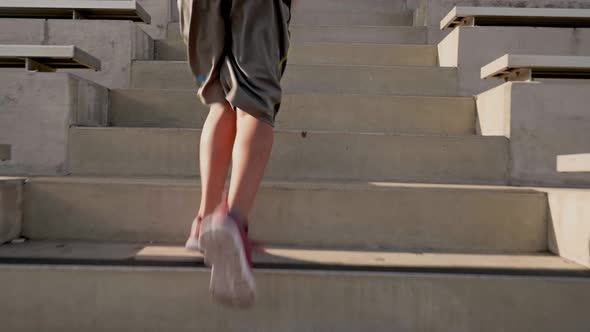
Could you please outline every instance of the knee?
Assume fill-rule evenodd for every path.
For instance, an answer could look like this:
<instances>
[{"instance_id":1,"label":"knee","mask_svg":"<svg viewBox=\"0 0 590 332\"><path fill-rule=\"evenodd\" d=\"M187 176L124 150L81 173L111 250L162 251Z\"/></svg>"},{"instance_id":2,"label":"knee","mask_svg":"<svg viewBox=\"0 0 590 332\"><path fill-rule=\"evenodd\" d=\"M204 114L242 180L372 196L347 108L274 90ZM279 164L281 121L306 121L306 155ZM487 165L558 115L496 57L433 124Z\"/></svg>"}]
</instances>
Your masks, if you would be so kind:
<instances>
[{"instance_id":1,"label":"knee","mask_svg":"<svg viewBox=\"0 0 590 332\"><path fill-rule=\"evenodd\" d=\"M210 119L214 119L217 121L234 121L235 123L236 117L236 113L233 109L229 103L215 103L211 104L209 113L208 118Z\"/></svg>"}]
</instances>

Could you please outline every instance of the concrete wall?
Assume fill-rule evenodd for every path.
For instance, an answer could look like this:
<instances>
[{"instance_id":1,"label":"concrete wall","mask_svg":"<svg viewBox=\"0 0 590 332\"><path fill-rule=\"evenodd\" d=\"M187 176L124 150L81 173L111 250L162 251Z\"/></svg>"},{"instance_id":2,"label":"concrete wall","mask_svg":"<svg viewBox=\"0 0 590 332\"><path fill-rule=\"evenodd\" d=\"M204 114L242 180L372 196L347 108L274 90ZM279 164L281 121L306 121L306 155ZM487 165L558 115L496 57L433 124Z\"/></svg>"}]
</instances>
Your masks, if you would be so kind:
<instances>
[{"instance_id":1,"label":"concrete wall","mask_svg":"<svg viewBox=\"0 0 590 332\"><path fill-rule=\"evenodd\" d=\"M511 167L510 174L510 183L518 185L573 187L590 187L590 173L557 173L557 155L585 153L590 150L590 113L587 108L590 103L590 81L544 81L542 82L522 82L506 83L498 87L479 95L477 99L479 130L484 136L507 136L510 140Z\"/></svg>"},{"instance_id":2,"label":"concrete wall","mask_svg":"<svg viewBox=\"0 0 590 332\"><path fill-rule=\"evenodd\" d=\"M20 236L22 227L23 209L23 187L24 179L10 178L0 177L0 244L10 241Z\"/></svg>"},{"instance_id":3,"label":"concrete wall","mask_svg":"<svg viewBox=\"0 0 590 332\"><path fill-rule=\"evenodd\" d=\"M458 67L459 91L460 95L468 96L478 94L502 83L500 80L481 80L481 68L506 53L519 54L548 55L590 55L590 29L536 28L528 27L463 27L456 29L439 44L439 62L442 67Z\"/></svg>"},{"instance_id":4,"label":"concrete wall","mask_svg":"<svg viewBox=\"0 0 590 332\"><path fill-rule=\"evenodd\" d=\"M550 236L549 240L550 250L554 253L580 264L590 267L590 190L586 189L546 189L549 198L550 216Z\"/></svg>"},{"instance_id":5,"label":"concrete wall","mask_svg":"<svg viewBox=\"0 0 590 332\"><path fill-rule=\"evenodd\" d=\"M0 142L12 145L12 160L0 162L0 174L62 174L65 168L68 128L73 124L92 126L103 126L107 124L108 91L103 87L67 73L33 73L18 70L3 72L0 76Z\"/></svg>"},{"instance_id":6,"label":"concrete wall","mask_svg":"<svg viewBox=\"0 0 590 332\"><path fill-rule=\"evenodd\" d=\"M130 79L131 63L133 59L146 60L153 58L153 40L136 24L130 21L74 20L48 20L14 19L1 19L0 24L0 43L9 44L66 45L73 44L101 60L102 69L98 72L86 70L65 70L110 88L124 88L129 86Z\"/></svg>"},{"instance_id":7,"label":"concrete wall","mask_svg":"<svg viewBox=\"0 0 590 332\"><path fill-rule=\"evenodd\" d=\"M525 7L556 8L590 8L590 2L586 0L492 0L404 0L408 8L417 9L417 24L429 27L428 37L429 43L434 44L438 43L449 31L441 31L439 27L441 21L449 12L454 6L490 6L513 7Z\"/></svg>"},{"instance_id":8,"label":"concrete wall","mask_svg":"<svg viewBox=\"0 0 590 332\"><path fill-rule=\"evenodd\" d=\"M154 39L162 39L166 38L166 31L168 23L178 21L178 18L176 6L176 0L139 0L140 5L151 15L151 24L138 24L139 27Z\"/></svg>"}]
</instances>

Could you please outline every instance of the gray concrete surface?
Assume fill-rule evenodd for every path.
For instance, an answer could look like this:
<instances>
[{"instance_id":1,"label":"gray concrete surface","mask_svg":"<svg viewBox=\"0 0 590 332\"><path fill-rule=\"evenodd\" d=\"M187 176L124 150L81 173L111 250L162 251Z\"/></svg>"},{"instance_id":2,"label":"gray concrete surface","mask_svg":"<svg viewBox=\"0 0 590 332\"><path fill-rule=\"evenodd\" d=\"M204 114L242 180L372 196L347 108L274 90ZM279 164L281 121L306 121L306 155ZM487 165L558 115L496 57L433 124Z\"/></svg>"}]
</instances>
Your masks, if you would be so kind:
<instances>
[{"instance_id":1,"label":"gray concrete surface","mask_svg":"<svg viewBox=\"0 0 590 332\"><path fill-rule=\"evenodd\" d=\"M3 68L24 68L27 70L54 72L57 68L64 68L79 67L91 70L99 71L101 67L100 61L93 56L73 45L5 45L0 45L0 62ZM30 64L27 62L32 60L35 68L29 68Z\"/></svg>"},{"instance_id":2,"label":"gray concrete surface","mask_svg":"<svg viewBox=\"0 0 590 332\"><path fill-rule=\"evenodd\" d=\"M529 0L527 1L517 0L427 0L407 0L407 9L417 9L418 14L417 25L423 25L428 27L428 42L432 44L438 43L449 31L439 30L440 22L450 11L454 6L495 6L518 7L527 7L531 8L535 7L544 8L590 8L590 3L585 1L573 0ZM492 41L486 38L487 41ZM555 41L555 39L550 40Z\"/></svg>"},{"instance_id":3,"label":"gray concrete surface","mask_svg":"<svg viewBox=\"0 0 590 332\"><path fill-rule=\"evenodd\" d=\"M503 137L458 136L454 137L333 132L295 131L276 131L273 152L265 174L268 178L291 179L325 179L382 180L445 183L505 184L507 179L508 153L508 140ZM68 171L73 174L96 175L131 175L192 176L198 174L198 146L200 131L192 129L130 128L86 128L76 127L70 129L70 141L68 163Z\"/></svg>"},{"instance_id":4,"label":"gray concrete surface","mask_svg":"<svg viewBox=\"0 0 590 332\"><path fill-rule=\"evenodd\" d=\"M588 112L590 81L543 81L534 83L518 82L508 83L478 96L478 109L480 130L484 136L504 136L510 138L511 170L510 180L512 184L538 186L581 187L590 187L590 173L561 173L557 171L556 163L557 155L581 153L588 151L590 139L590 116Z\"/></svg>"},{"instance_id":5,"label":"gray concrete surface","mask_svg":"<svg viewBox=\"0 0 590 332\"><path fill-rule=\"evenodd\" d=\"M435 46L429 45L395 44L386 44L336 43L332 42L324 43L317 43L293 42L289 54L289 64L324 64L373 65L420 65L433 66L437 64L437 50ZM168 26L168 38L155 41L155 59L160 60L186 61L186 47L179 34L179 25L173 23Z\"/></svg>"},{"instance_id":6,"label":"gray concrete surface","mask_svg":"<svg viewBox=\"0 0 590 332\"><path fill-rule=\"evenodd\" d=\"M28 73L20 71L16 72L3 72L0 78L0 141L12 144L12 160L0 162L0 174L63 174L65 170L68 130L71 125L97 126L105 125L108 109L108 91L103 87L67 73Z\"/></svg>"},{"instance_id":7,"label":"gray concrete surface","mask_svg":"<svg viewBox=\"0 0 590 332\"><path fill-rule=\"evenodd\" d=\"M21 20L3 19L0 28L5 24L5 29L0 29L0 42L6 44L33 44L56 45L75 45L97 58L101 61L102 67L101 72L92 72L81 70L74 70L68 71L109 88L116 88L129 87L131 61L136 58L145 60L153 58L153 40L133 22L127 21L88 21L66 20L41 20L29 19Z\"/></svg>"},{"instance_id":8,"label":"gray concrete surface","mask_svg":"<svg viewBox=\"0 0 590 332\"><path fill-rule=\"evenodd\" d=\"M252 252L254 266L264 264L270 268L288 264L293 268L321 270L330 269L376 268L384 270L399 269L410 269L414 271L429 269L447 273L453 273L477 270L489 274L500 274L502 270L510 270L514 273L529 274L576 277L590 276L590 269L553 254L494 254L411 252L397 252L374 250L309 249L303 248L265 246L263 251ZM182 245L131 243L112 243L69 241L39 241L33 240L22 243L0 246L0 259L49 259L64 263L80 260L102 261L102 263L123 263L131 261L138 263L152 263L164 265L168 263L203 263L203 254L197 251L189 251Z\"/></svg>"},{"instance_id":9,"label":"gray concrete surface","mask_svg":"<svg viewBox=\"0 0 590 332\"><path fill-rule=\"evenodd\" d=\"M481 68L493 61L506 54L557 55L581 56L590 54L590 29L545 28L513 27L461 27L456 29L439 44L439 60L442 67L458 67L459 94L467 96L481 93L500 84L500 81L491 80L481 80Z\"/></svg>"},{"instance_id":10,"label":"gray concrete surface","mask_svg":"<svg viewBox=\"0 0 590 332\"><path fill-rule=\"evenodd\" d=\"M409 9L413 0L397 0L393 1L389 0L367 0L360 2L353 0L315 0L317 1L309 0L302 0L295 3L294 11L306 11L310 10L319 11L337 10L342 11L363 11L369 9L380 12L385 12L400 11Z\"/></svg>"},{"instance_id":11,"label":"gray concrete surface","mask_svg":"<svg viewBox=\"0 0 590 332\"><path fill-rule=\"evenodd\" d=\"M474 98L393 96L323 95L308 95L286 94L283 98L283 102L276 123L276 129L305 130L334 130L358 132L374 132L445 135L475 135L475 103ZM200 103L194 91L185 90L120 89L110 91L109 121L113 126L126 127L159 127L182 128L202 128L208 108Z\"/></svg>"},{"instance_id":12,"label":"gray concrete surface","mask_svg":"<svg viewBox=\"0 0 590 332\"><path fill-rule=\"evenodd\" d=\"M535 55L507 54L484 66L481 70L481 79L500 79L504 81L525 81L545 79L590 79L590 56L566 56L544 55Z\"/></svg>"},{"instance_id":13,"label":"gray concrete surface","mask_svg":"<svg viewBox=\"0 0 590 332\"><path fill-rule=\"evenodd\" d=\"M438 53L436 46L428 45L393 44L366 44L356 43L352 44L342 43L293 43L289 53L288 64L324 64L357 65L428 66L436 66ZM171 40L155 40L155 60L187 61L186 46L183 41L175 39Z\"/></svg>"},{"instance_id":14,"label":"gray concrete surface","mask_svg":"<svg viewBox=\"0 0 590 332\"><path fill-rule=\"evenodd\" d=\"M557 172L590 172L590 153L584 153L582 154L561 155L557 156Z\"/></svg>"},{"instance_id":15,"label":"gray concrete surface","mask_svg":"<svg viewBox=\"0 0 590 332\"><path fill-rule=\"evenodd\" d=\"M297 43L292 46L289 55L288 64L326 64L349 65L417 66L437 66L437 52L436 48L430 45L386 44L357 44L335 43Z\"/></svg>"},{"instance_id":16,"label":"gray concrete surface","mask_svg":"<svg viewBox=\"0 0 590 332\"><path fill-rule=\"evenodd\" d=\"M175 6L176 0L138 0L142 7L150 14L151 20L151 24L138 24L139 27L154 39L162 39L166 37L166 30L167 24L175 19L177 20L177 10Z\"/></svg>"},{"instance_id":17,"label":"gray concrete surface","mask_svg":"<svg viewBox=\"0 0 590 332\"><path fill-rule=\"evenodd\" d=\"M135 0L119 0L111 1L105 0L101 1L73 0L2 0L0 3L0 17L14 18L71 19L96 19L119 20L129 20L150 23L150 18L141 5Z\"/></svg>"},{"instance_id":18,"label":"gray concrete surface","mask_svg":"<svg viewBox=\"0 0 590 332\"><path fill-rule=\"evenodd\" d=\"M448 251L493 253L506 252L539 252L547 250L547 199L543 192L518 188L355 182L293 182L265 181L259 191L251 218L251 238L266 244L293 246L398 250L403 251ZM32 239L137 242L184 243L188 230L198 208L199 192L198 179L145 179L64 177L60 178L34 178L26 184L24 234Z\"/></svg>"},{"instance_id":19,"label":"gray concrete surface","mask_svg":"<svg viewBox=\"0 0 590 332\"><path fill-rule=\"evenodd\" d=\"M440 27L444 29L454 28L460 26L518 26L541 27L569 27L573 28L590 27L590 10L577 8L573 9L569 8L524 8L491 6L458 6L453 8L445 18L441 20Z\"/></svg>"},{"instance_id":20,"label":"gray concrete surface","mask_svg":"<svg viewBox=\"0 0 590 332\"><path fill-rule=\"evenodd\" d=\"M549 243L551 251L556 254L575 262L590 267L590 222L590 189L574 189L560 188L558 189L546 189L549 201L550 216L549 233L550 234Z\"/></svg>"},{"instance_id":21,"label":"gray concrete surface","mask_svg":"<svg viewBox=\"0 0 590 332\"><path fill-rule=\"evenodd\" d=\"M327 42L350 43L370 43L403 44L427 44L427 30L422 27L403 27L381 26L320 26L298 25L292 25L290 28L292 43L309 42Z\"/></svg>"},{"instance_id":22,"label":"gray concrete surface","mask_svg":"<svg viewBox=\"0 0 590 332\"><path fill-rule=\"evenodd\" d=\"M0 310L4 313L3 326L12 330L37 332L41 327L47 331L87 331L122 330L133 332L172 330L177 331L243 331L247 329L254 331L374 331L409 330L419 332L471 332L475 330L482 332L560 331L567 332L582 332L590 323L586 308L590 305L590 289L588 279L564 278L414 274L405 273L319 272L259 270L255 272L258 283L258 304L250 311L231 311L210 303L208 286L209 272L202 269L178 268L146 268L61 266L6 266L1 267L0 280L1 289ZM34 311L36 319L28 319Z\"/></svg>"},{"instance_id":23,"label":"gray concrete surface","mask_svg":"<svg viewBox=\"0 0 590 332\"><path fill-rule=\"evenodd\" d=\"M151 59L153 55L153 40L134 23L126 21L87 21L49 20L46 32L48 37L46 41L49 44L74 44L101 60L102 68L101 72L93 72L75 71L75 74L109 88L129 87L131 61L135 59Z\"/></svg>"},{"instance_id":24,"label":"gray concrete surface","mask_svg":"<svg viewBox=\"0 0 590 332\"><path fill-rule=\"evenodd\" d=\"M23 189L24 179L0 177L0 245L17 238L21 235L23 216Z\"/></svg>"},{"instance_id":25,"label":"gray concrete surface","mask_svg":"<svg viewBox=\"0 0 590 332\"><path fill-rule=\"evenodd\" d=\"M455 68L418 67L402 66L348 66L326 65L289 65L282 82L285 93L316 93L359 94L385 94L427 96L454 96L457 92L457 72ZM135 61L132 68L132 88L178 89L196 89L196 79L193 78L186 62L161 61Z\"/></svg>"},{"instance_id":26,"label":"gray concrete surface","mask_svg":"<svg viewBox=\"0 0 590 332\"><path fill-rule=\"evenodd\" d=\"M0 144L0 161L3 161L10 160L12 155L12 146L8 144Z\"/></svg>"},{"instance_id":27,"label":"gray concrete surface","mask_svg":"<svg viewBox=\"0 0 590 332\"><path fill-rule=\"evenodd\" d=\"M368 7L355 11L336 9L313 9L307 10L298 8L296 3L292 14L292 19L291 23L295 25L322 25L377 26L413 26L413 11L383 11Z\"/></svg>"},{"instance_id":28,"label":"gray concrete surface","mask_svg":"<svg viewBox=\"0 0 590 332\"><path fill-rule=\"evenodd\" d=\"M42 44L45 36L44 34L45 20L39 20L11 19L4 18L0 20L0 44L31 44L35 45Z\"/></svg>"}]
</instances>

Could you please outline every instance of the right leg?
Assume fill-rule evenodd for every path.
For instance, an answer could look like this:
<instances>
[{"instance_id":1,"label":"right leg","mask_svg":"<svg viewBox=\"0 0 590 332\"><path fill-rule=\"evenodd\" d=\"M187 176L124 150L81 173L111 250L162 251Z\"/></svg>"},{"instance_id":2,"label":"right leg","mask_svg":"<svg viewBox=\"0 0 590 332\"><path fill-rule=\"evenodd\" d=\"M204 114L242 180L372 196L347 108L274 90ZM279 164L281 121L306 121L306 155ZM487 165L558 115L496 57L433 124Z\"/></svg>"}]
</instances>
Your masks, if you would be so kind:
<instances>
[{"instance_id":1,"label":"right leg","mask_svg":"<svg viewBox=\"0 0 590 332\"><path fill-rule=\"evenodd\" d=\"M230 104L226 102L225 104L217 103L212 105L202 131L200 143L200 165L201 187L201 200L199 212L199 216L203 217L211 214L220 203L231 160L233 147L236 134L236 113L232 108Z\"/></svg>"}]
</instances>

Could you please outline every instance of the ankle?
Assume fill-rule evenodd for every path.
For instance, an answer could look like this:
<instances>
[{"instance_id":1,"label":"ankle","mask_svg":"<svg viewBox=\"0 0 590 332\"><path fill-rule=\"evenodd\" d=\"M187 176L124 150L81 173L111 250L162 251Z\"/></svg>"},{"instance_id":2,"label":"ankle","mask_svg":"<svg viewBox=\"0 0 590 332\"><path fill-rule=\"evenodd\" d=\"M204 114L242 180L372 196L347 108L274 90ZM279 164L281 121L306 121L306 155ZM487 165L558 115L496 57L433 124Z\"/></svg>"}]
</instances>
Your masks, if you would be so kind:
<instances>
[{"instance_id":1,"label":"ankle","mask_svg":"<svg viewBox=\"0 0 590 332\"><path fill-rule=\"evenodd\" d=\"M226 214L229 216L241 227L247 232L248 228L248 222L247 218L242 215L242 214L235 210L231 210Z\"/></svg>"}]
</instances>

